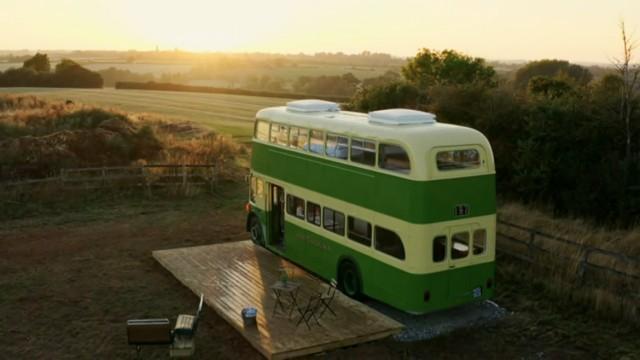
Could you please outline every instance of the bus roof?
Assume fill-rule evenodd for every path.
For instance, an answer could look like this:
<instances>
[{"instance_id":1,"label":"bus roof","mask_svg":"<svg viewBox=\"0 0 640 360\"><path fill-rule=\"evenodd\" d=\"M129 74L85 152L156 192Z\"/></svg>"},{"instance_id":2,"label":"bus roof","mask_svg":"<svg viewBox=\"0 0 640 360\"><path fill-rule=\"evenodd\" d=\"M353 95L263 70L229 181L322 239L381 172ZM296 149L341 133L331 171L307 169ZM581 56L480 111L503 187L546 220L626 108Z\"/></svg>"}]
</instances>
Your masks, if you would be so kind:
<instances>
[{"instance_id":1,"label":"bus roof","mask_svg":"<svg viewBox=\"0 0 640 360\"><path fill-rule=\"evenodd\" d=\"M368 114L348 111L342 111L338 108L327 105L327 111L307 111L285 106L265 108L259 111L255 117L259 120L265 120L281 124L325 131L359 138L363 138L385 143L400 144L404 146L412 158L412 162L420 167L421 161L416 160L426 158L433 148L472 145L480 146L484 150L486 163L486 170L494 172L494 164L490 144L484 135L475 129L456 125L436 122L434 114L424 113L422 122L417 111L405 109L392 109ZM427 176L426 172L421 174L414 174L421 178ZM402 118L411 118L413 116L413 120L402 122Z\"/></svg>"}]
</instances>

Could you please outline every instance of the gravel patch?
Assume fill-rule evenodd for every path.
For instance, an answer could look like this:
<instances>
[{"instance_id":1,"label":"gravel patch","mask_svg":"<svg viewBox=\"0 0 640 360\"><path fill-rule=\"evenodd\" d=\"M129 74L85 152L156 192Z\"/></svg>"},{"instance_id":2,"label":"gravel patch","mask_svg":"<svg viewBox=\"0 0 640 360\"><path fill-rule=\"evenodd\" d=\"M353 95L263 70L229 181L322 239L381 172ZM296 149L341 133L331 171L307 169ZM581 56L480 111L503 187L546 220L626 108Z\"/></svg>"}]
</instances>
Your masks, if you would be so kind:
<instances>
[{"instance_id":1,"label":"gravel patch","mask_svg":"<svg viewBox=\"0 0 640 360\"><path fill-rule=\"evenodd\" d=\"M364 302L369 306L403 324L406 328L400 333L393 336L395 340L403 342L409 342L430 339L441 335L446 334L458 329L485 325L493 323L507 315L507 311L494 302L489 300L477 303L468 304L454 308L440 311L423 315L412 315L373 300L369 300Z\"/></svg>"}]
</instances>

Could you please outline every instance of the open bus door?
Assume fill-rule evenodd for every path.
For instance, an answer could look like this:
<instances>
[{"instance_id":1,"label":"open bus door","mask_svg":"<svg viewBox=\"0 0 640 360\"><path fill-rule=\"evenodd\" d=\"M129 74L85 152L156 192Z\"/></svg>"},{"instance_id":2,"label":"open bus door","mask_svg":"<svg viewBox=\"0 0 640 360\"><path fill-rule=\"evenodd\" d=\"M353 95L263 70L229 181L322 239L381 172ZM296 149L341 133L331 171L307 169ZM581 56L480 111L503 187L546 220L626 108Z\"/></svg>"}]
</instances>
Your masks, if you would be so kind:
<instances>
[{"instance_id":1,"label":"open bus door","mask_svg":"<svg viewBox=\"0 0 640 360\"><path fill-rule=\"evenodd\" d=\"M283 250L285 236L284 232L285 228L284 224L285 200L284 188L274 184L269 184L269 205L270 209L268 219L268 224L269 234L267 242L268 246L275 247L279 250Z\"/></svg>"}]
</instances>

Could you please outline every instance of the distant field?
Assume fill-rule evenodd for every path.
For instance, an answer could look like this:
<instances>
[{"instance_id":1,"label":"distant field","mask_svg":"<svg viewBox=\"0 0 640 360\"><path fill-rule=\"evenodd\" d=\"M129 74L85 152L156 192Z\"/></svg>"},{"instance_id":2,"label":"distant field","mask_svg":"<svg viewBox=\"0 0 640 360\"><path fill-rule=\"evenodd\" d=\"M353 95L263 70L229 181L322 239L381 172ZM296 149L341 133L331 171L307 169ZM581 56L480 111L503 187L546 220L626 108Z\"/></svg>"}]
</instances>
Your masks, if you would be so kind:
<instances>
[{"instance_id":1,"label":"distant field","mask_svg":"<svg viewBox=\"0 0 640 360\"><path fill-rule=\"evenodd\" d=\"M32 94L45 99L61 101L71 100L77 103L106 107L118 108L125 111L153 113L176 119L192 121L216 131L229 134L242 141L251 136L254 117L258 110L266 107L282 105L288 101L287 99L221 94L208 94L159 91L131 90L99 89L57 89L35 88L0 88L0 93L13 93Z\"/></svg>"}]
</instances>

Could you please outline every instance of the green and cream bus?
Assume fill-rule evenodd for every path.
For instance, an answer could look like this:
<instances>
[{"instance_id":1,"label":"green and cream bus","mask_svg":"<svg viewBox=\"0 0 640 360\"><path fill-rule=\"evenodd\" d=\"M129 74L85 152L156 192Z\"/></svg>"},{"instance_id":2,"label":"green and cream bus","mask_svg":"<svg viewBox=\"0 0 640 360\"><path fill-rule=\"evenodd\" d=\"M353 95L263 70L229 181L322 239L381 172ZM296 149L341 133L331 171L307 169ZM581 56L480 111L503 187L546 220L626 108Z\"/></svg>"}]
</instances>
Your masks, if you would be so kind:
<instances>
[{"instance_id":1,"label":"green and cream bus","mask_svg":"<svg viewBox=\"0 0 640 360\"><path fill-rule=\"evenodd\" d=\"M469 128L436 122L434 114L404 109L388 109L367 114L343 111L335 103L318 100L291 101L285 106L262 109L257 113L253 141L247 227L253 241L325 279L336 279L342 291L352 297L365 295L410 313L419 314L492 297L494 289L495 232L496 226L495 169L490 144L480 132Z\"/></svg>"}]
</instances>

